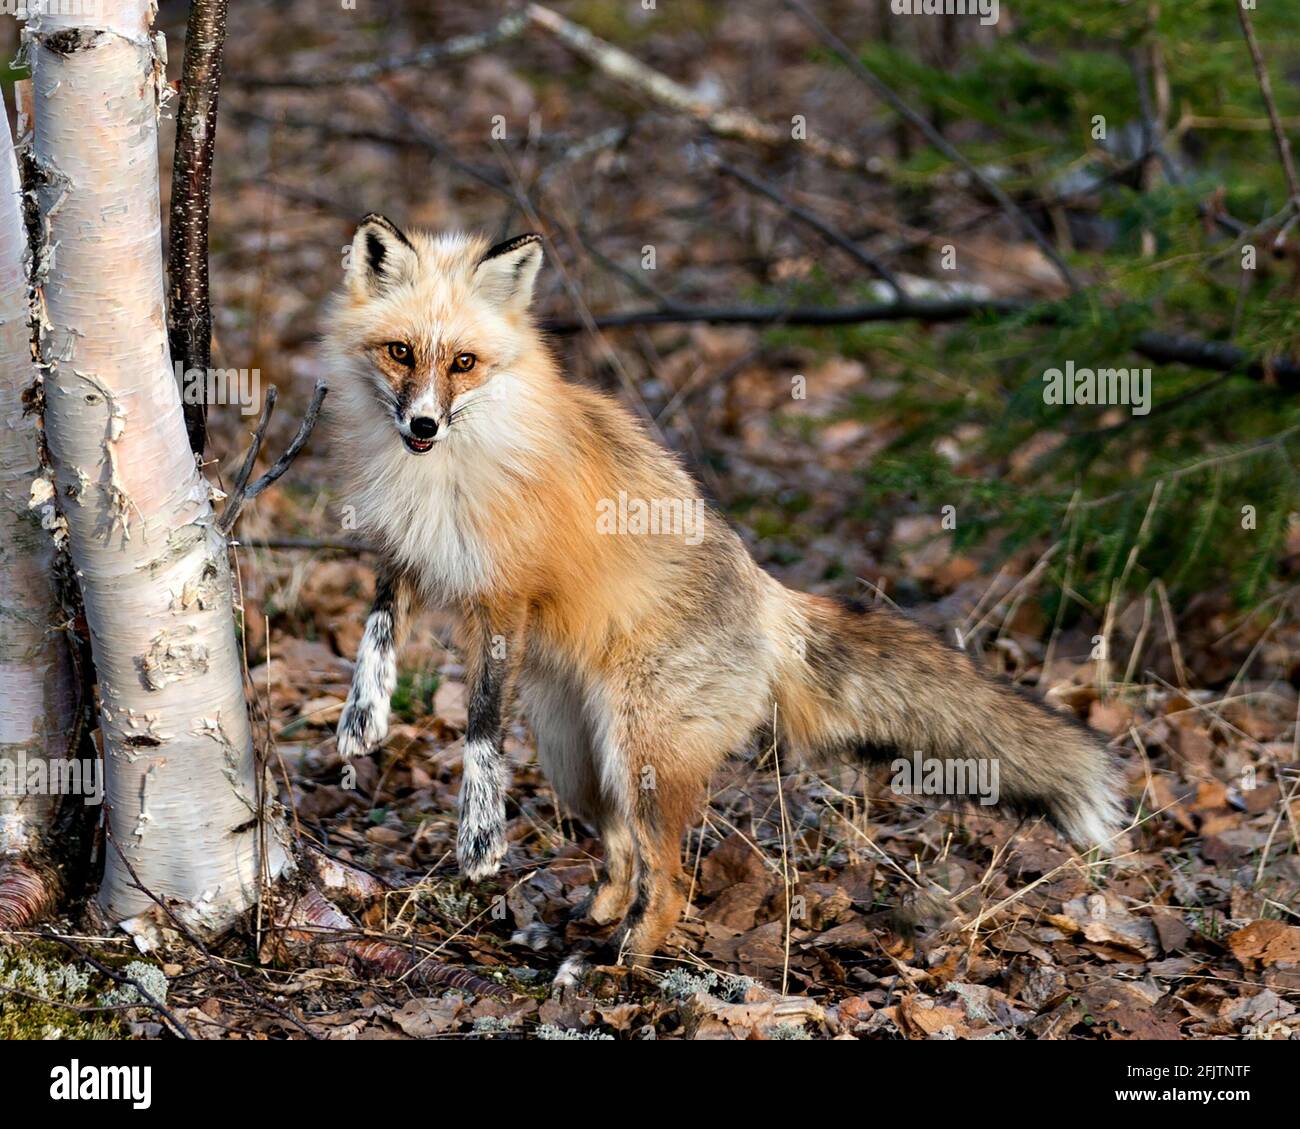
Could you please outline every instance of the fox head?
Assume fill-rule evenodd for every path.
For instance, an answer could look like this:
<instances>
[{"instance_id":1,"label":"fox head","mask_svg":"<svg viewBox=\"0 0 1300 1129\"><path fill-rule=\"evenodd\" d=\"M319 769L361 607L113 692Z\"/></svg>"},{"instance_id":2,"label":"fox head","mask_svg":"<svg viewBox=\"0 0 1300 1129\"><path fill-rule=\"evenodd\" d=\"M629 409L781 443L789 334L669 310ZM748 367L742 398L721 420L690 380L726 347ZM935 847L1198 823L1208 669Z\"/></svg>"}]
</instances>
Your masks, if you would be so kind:
<instances>
[{"instance_id":1,"label":"fox head","mask_svg":"<svg viewBox=\"0 0 1300 1129\"><path fill-rule=\"evenodd\" d=\"M480 235L405 233L383 216L371 213L361 221L347 254L344 285L332 308L327 343L336 373L346 381L345 409L383 427L366 429L380 441L400 442L411 455L423 455L459 436L471 436L502 414L498 406L518 398L521 371L542 345L528 313L535 281L543 256L541 235L526 233L491 247Z\"/></svg>"}]
</instances>

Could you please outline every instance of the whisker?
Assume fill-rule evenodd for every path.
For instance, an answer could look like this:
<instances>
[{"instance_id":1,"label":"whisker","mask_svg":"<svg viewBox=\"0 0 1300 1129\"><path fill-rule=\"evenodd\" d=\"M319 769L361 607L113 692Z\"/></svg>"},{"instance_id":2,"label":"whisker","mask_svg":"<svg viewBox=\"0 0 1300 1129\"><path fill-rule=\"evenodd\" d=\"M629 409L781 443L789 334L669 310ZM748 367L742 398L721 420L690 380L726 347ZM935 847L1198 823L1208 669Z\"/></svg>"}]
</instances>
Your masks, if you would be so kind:
<instances>
[{"instance_id":1,"label":"whisker","mask_svg":"<svg viewBox=\"0 0 1300 1129\"><path fill-rule=\"evenodd\" d=\"M387 387L371 381L371 390L379 404L395 415L397 414L398 404L396 396Z\"/></svg>"},{"instance_id":2,"label":"whisker","mask_svg":"<svg viewBox=\"0 0 1300 1129\"><path fill-rule=\"evenodd\" d=\"M450 414L448 421L449 424L473 414L469 409L480 405L468 405Z\"/></svg>"}]
</instances>

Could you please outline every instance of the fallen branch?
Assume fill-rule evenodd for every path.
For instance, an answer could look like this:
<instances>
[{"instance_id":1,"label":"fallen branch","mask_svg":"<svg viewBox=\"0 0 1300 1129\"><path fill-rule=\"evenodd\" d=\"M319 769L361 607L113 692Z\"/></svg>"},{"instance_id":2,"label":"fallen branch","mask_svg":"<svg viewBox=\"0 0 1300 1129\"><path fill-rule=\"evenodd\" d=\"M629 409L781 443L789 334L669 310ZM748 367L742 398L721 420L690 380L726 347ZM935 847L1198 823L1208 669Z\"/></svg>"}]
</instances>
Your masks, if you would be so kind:
<instances>
[{"instance_id":1,"label":"fallen branch","mask_svg":"<svg viewBox=\"0 0 1300 1129\"><path fill-rule=\"evenodd\" d=\"M929 300L909 299L842 307L713 307L676 305L593 316L594 328L605 329L696 323L751 325L832 326L894 320L915 320L936 323L964 320L986 313L1007 314L1019 312L1027 308L1026 304L1012 300L959 298L948 300ZM553 319L543 323L545 331L558 335L572 335L586 328L585 322L572 319Z\"/></svg>"},{"instance_id":2,"label":"fallen branch","mask_svg":"<svg viewBox=\"0 0 1300 1129\"><path fill-rule=\"evenodd\" d=\"M1135 351L1151 360L1164 363L1176 363L1218 372L1237 372L1254 380L1272 380L1288 391L1300 389L1300 360L1288 358L1264 358L1252 357L1242 349L1225 342L1214 342L1192 337L1145 331L1133 342Z\"/></svg>"},{"instance_id":3,"label":"fallen branch","mask_svg":"<svg viewBox=\"0 0 1300 1129\"><path fill-rule=\"evenodd\" d=\"M628 53L596 36L588 30L542 5L530 4L526 10L530 22L555 37L610 78L632 87L659 104L694 119L716 136L755 143L774 148L787 148L797 145L838 168L864 174L877 179L885 177L889 171L880 157L862 158L850 148L811 134L796 140L789 128L762 121L746 111L733 107L719 108L711 105L674 80L649 67Z\"/></svg>"},{"instance_id":4,"label":"fallen branch","mask_svg":"<svg viewBox=\"0 0 1300 1129\"><path fill-rule=\"evenodd\" d=\"M369 83L380 77L403 69L424 68L448 61L462 59L489 49L517 37L528 23L525 17L517 13L506 16L493 27L481 32L455 37L441 43L432 44L409 54L357 65L341 71L302 75L263 76L239 74L231 76L230 81L243 87L265 89L317 89Z\"/></svg>"},{"instance_id":5,"label":"fallen branch","mask_svg":"<svg viewBox=\"0 0 1300 1129\"><path fill-rule=\"evenodd\" d=\"M821 327L912 319L928 323L954 322L987 314L1004 315L1031 310L1031 304L1011 299L986 300L962 298L946 300L908 300L846 307L699 307L673 306L593 316L592 321L596 329L608 329L685 324L773 325ZM1300 359L1254 357L1235 345L1186 336L1149 331L1138 334L1131 345L1136 353L1161 363L1177 363L1218 372L1235 372L1255 380L1271 381L1287 391L1300 390ZM556 319L543 323L543 328L555 335L572 335L588 327L585 322L569 319ZM1050 311L1043 311L1042 319L1046 324L1054 320Z\"/></svg>"},{"instance_id":6,"label":"fallen branch","mask_svg":"<svg viewBox=\"0 0 1300 1129\"><path fill-rule=\"evenodd\" d=\"M427 985L464 990L482 996L509 998L511 994L507 989L470 971L434 961L413 948L409 950L385 939L369 939L359 933L349 918L313 886L309 886L277 923L280 928L279 943L293 942L292 950L303 946L313 959L351 966L361 971L390 977L405 976Z\"/></svg>"},{"instance_id":7,"label":"fallen branch","mask_svg":"<svg viewBox=\"0 0 1300 1129\"><path fill-rule=\"evenodd\" d=\"M218 529L226 535L230 532L247 502L253 500L282 476L290 467L307 442L318 420L321 407L329 390L323 381L318 381L307 411L292 442L272 467L250 485L249 478L264 441L266 431L278 397L278 390L274 385L267 389L264 407L247 454L227 503L218 522Z\"/></svg>"},{"instance_id":8,"label":"fallen branch","mask_svg":"<svg viewBox=\"0 0 1300 1129\"><path fill-rule=\"evenodd\" d=\"M185 373L194 370L205 373L210 369L212 325L208 260L211 183L228 0L192 0L188 19L176 129L169 225L168 271L169 285L169 346L172 359ZM183 409L191 450L201 457L206 441L207 400L202 396L184 399Z\"/></svg>"}]
</instances>

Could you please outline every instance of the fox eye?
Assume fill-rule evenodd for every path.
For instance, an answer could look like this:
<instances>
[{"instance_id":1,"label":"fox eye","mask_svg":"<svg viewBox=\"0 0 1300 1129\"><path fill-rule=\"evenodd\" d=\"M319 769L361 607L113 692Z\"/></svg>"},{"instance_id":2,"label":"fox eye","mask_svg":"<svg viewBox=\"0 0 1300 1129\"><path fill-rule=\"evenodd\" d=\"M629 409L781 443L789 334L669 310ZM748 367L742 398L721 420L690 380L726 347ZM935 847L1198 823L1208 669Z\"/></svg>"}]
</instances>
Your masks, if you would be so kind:
<instances>
[{"instance_id":1,"label":"fox eye","mask_svg":"<svg viewBox=\"0 0 1300 1129\"><path fill-rule=\"evenodd\" d=\"M467 352L457 354L453 360L452 367L453 371L462 372L468 372L475 366L477 359L475 354Z\"/></svg>"},{"instance_id":2,"label":"fox eye","mask_svg":"<svg viewBox=\"0 0 1300 1129\"><path fill-rule=\"evenodd\" d=\"M413 353L411 348L406 342L389 342L386 347L389 356L396 362L409 367L413 365Z\"/></svg>"}]
</instances>

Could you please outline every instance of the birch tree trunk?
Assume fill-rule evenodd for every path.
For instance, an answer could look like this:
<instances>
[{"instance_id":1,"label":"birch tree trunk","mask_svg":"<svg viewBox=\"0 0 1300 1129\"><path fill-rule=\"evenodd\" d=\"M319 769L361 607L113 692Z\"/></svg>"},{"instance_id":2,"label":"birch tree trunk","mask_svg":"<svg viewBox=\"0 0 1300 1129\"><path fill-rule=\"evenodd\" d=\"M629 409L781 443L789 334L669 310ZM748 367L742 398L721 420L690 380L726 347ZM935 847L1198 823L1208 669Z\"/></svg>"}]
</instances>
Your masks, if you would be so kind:
<instances>
[{"instance_id":1,"label":"birch tree trunk","mask_svg":"<svg viewBox=\"0 0 1300 1129\"><path fill-rule=\"evenodd\" d=\"M45 422L73 562L81 585L99 686L111 842L98 903L112 921L123 921L152 906L117 852L125 854L143 887L175 901L188 925L221 929L256 901L261 881L283 870L289 855L276 834L260 835L258 776L234 630L227 545L215 525L211 494L189 449L178 386L169 363L161 250L157 120L164 70L151 29L151 0L103 0L95 25L84 15L41 15L27 29L37 111L34 146L45 255L39 278L44 294Z\"/></svg>"},{"instance_id":2,"label":"birch tree trunk","mask_svg":"<svg viewBox=\"0 0 1300 1129\"><path fill-rule=\"evenodd\" d=\"M31 916L40 906L30 904L31 884L13 883L12 863L44 856L59 797L49 785L49 765L70 755L78 733L79 692L68 638L60 629L64 616L54 578L55 548L52 535L43 530L29 502L41 473L35 411L28 411L24 395L34 391L38 371L31 361L25 254L27 240L22 216L19 175L6 113L0 103L0 864L9 868L0 872L0 925ZM43 775L47 788L32 789Z\"/></svg>"}]
</instances>

